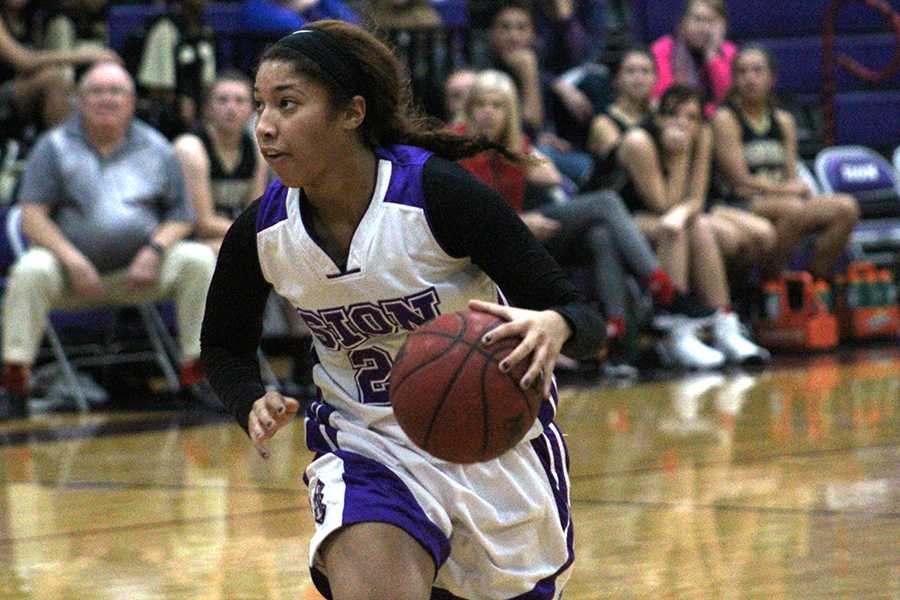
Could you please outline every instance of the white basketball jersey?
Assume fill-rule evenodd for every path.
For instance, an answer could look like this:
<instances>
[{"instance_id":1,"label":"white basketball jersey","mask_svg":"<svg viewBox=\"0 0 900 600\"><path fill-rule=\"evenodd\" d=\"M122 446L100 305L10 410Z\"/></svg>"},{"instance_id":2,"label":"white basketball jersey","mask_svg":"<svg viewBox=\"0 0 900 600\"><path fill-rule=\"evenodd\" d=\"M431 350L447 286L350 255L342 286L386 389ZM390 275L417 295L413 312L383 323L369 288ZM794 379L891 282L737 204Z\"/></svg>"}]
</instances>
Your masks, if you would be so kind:
<instances>
[{"instance_id":1,"label":"white basketball jersey","mask_svg":"<svg viewBox=\"0 0 900 600\"><path fill-rule=\"evenodd\" d=\"M334 409L343 417L408 443L394 420L386 389L393 360L409 332L435 316L465 309L470 298L499 302L502 297L496 284L467 258L454 258L446 253L433 236L424 207L421 170L430 153L408 145L377 149L377 179L372 199L353 236L346 265L342 270L323 250L309 233L301 216L302 191L274 183L263 197L257 220L257 243L262 273L280 295L292 302L312 332L318 362L313 370L314 381L322 392L325 412L318 415L324 421L314 425L333 449L334 443L325 429L340 428L340 419L331 418ZM536 425L533 434L537 435L541 428Z\"/></svg>"}]
</instances>

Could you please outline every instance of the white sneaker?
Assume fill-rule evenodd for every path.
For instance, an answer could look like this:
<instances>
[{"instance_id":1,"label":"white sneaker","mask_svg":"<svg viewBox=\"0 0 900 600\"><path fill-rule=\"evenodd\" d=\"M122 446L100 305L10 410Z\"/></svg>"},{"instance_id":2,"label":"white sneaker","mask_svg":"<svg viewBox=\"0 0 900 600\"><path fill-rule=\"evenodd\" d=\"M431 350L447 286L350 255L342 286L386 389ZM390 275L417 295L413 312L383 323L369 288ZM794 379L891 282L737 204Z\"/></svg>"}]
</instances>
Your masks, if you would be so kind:
<instances>
[{"instance_id":1,"label":"white sneaker","mask_svg":"<svg viewBox=\"0 0 900 600\"><path fill-rule=\"evenodd\" d=\"M727 359L722 352L703 343L696 337L696 329L703 323L698 324L684 318L672 327L665 339L657 343L656 348L663 364L668 367L688 369L714 369L723 366Z\"/></svg>"},{"instance_id":2,"label":"white sneaker","mask_svg":"<svg viewBox=\"0 0 900 600\"><path fill-rule=\"evenodd\" d=\"M742 326L735 313L718 312L714 317L712 327L713 345L728 357L728 361L739 364L763 364L770 361L770 353L764 348L747 339L742 331Z\"/></svg>"}]
</instances>

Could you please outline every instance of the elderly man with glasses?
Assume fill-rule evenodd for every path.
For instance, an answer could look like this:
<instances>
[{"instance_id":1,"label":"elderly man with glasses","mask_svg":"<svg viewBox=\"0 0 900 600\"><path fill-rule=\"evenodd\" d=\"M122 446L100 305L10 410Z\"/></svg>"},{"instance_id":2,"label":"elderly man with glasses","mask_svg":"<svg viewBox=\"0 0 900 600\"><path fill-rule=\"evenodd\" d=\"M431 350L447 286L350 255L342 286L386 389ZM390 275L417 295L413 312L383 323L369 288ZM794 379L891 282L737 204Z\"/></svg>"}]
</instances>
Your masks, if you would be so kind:
<instances>
[{"instance_id":1,"label":"elderly man with glasses","mask_svg":"<svg viewBox=\"0 0 900 600\"><path fill-rule=\"evenodd\" d=\"M195 217L174 150L161 134L134 118L135 97L133 80L121 65L109 62L95 64L83 76L78 87L78 111L69 120L44 134L36 144L27 163L19 191L23 232L32 244L11 269L3 302L3 383L8 403L6 418L26 417L31 366L37 354L48 312L53 308L74 309L99 305L145 303L172 297L175 301L182 362L181 384L195 387L204 381L199 366L199 337L207 289L216 262L212 251L202 244L184 240L193 230Z\"/></svg>"}]
</instances>

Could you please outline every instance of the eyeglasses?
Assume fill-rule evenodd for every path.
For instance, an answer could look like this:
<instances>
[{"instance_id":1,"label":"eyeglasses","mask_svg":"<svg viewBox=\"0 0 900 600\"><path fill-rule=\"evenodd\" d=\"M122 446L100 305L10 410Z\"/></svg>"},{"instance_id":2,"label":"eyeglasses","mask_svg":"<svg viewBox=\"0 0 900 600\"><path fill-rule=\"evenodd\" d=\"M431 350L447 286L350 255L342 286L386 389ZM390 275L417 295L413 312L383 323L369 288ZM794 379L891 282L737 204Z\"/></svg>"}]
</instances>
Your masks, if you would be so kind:
<instances>
[{"instance_id":1,"label":"eyeglasses","mask_svg":"<svg viewBox=\"0 0 900 600\"><path fill-rule=\"evenodd\" d=\"M122 86L89 86L83 88L82 92L85 96L96 97L107 95L114 97L122 97L129 96L133 93L130 88Z\"/></svg>"}]
</instances>

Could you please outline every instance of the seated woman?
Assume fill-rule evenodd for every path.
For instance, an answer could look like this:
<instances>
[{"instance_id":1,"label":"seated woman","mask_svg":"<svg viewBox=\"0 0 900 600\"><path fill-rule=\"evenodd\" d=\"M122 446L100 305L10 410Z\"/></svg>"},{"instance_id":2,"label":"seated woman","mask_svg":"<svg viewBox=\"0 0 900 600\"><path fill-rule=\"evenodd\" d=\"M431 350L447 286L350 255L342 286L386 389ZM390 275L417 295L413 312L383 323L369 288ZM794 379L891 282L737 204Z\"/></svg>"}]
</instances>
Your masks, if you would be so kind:
<instances>
[{"instance_id":1,"label":"seated woman","mask_svg":"<svg viewBox=\"0 0 900 600\"><path fill-rule=\"evenodd\" d=\"M710 316L713 312L690 298L678 293L644 237L638 230L619 197L613 192L599 192L568 198L557 188L562 178L556 167L532 148L522 129L516 88L511 78L502 72L489 70L478 73L470 90L466 105L464 131L479 134L535 159L525 166L511 162L495 152L482 153L459 163L498 191L520 215L526 225L558 261L565 262L587 256L591 257L594 286L606 313L610 337L614 340L625 334L626 297L625 274L626 269L651 293L658 308L685 318Z\"/></svg>"},{"instance_id":2,"label":"seated woman","mask_svg":"<svg viewBox=\"0 0 900 600\"><path fill-rule=\"evenodd\" d=\"M614 83L616 90L616 96L613 102L600 114L595 117L591 124L587 147L594 160L594 170L589 183L584 187L589 190L616 187L616 175L619 170L616 158L616 151L625 131L643 122L652 113L651 94L657 78L655 60L650 50L633 48L625 51L615 73Z\"/></svg>"},{"instance_id":3,"label":"seated woman","mask_svg":"<svg viewBox=\"0 0 900 600\"><path fill-rule=\"evenodd\" d=\"M215 81L206 100L203 123L195 132L178 137L174 144L197 215L196 236L217 251L227 230L240 212L264 191L268 172L254 139L247 127L253 108L251 82L242 73L232 72L220 75Z\"/></svg>"},{"instance_id":4,"label":"seated woman","mask_svg":"<svg viewBox=\"0 0 900 600\"><path fill-rule=\"evenodd\" d=\"M709 118L726 97L732 81L732 62L736 52L736 45L725 39L727 27L727 13L724 0L688 0L675 33L661 37L653 43L651 49L656 59L659 77L654 90L654 97L658 99L667 88L676 83L697 88L701 94L705 117Z\"/></svg>"},{"instance_id":5,"label":"seated woman","mask_svg":"<svg viewBox=\"0 0 900 600\"><path fill-rule=\"evenodd\" d=\"M635 127L625 134L618 151L619 162L628 174L628 181L621 195L636 217L639 228L653 241L663 267L680 290L694 289L701 300L719 309L712 320L712 337L714 348L699 345L692 335L674 336L658 347L662 358L667 363L688 363L699 368L720 366L727 359L735 363L766 362L770 354L743 336L738 318L731 310L731 301L725 269L709 217L704 213L712 148L712 134L702 121L702 107L699 94L691 88L675 84L662 96L658 114L641 127Z\"/></svg>"},{"instance_id":6,"label":"seated woman","mask_svg":"<svg viewBox=\"0 0 900 600\"><path fill-rule=\"evenodd\" d=\"M804 237L812 233L818 234L808 268L814 277L825 279L829 277L838 258L845 250L849 236L859 217L858 205L853 197L843 194L811 196L809 188L797 175L797 140L795 123L790 114L775 107L772 93L775 77L772 60L767 50L758 46L748 46L739 52L735 60L735 85L727 103L718 110L713 121L717 163L729 187L726 202L731 208L718 208L715 213L730 219L737 226L745 229L753 227L753 221L746 218L749 211L772 222L775 229L775 245L765 264L764 277L778 278L787 264L791 254Z\"/></svg>"}]
</instances>

